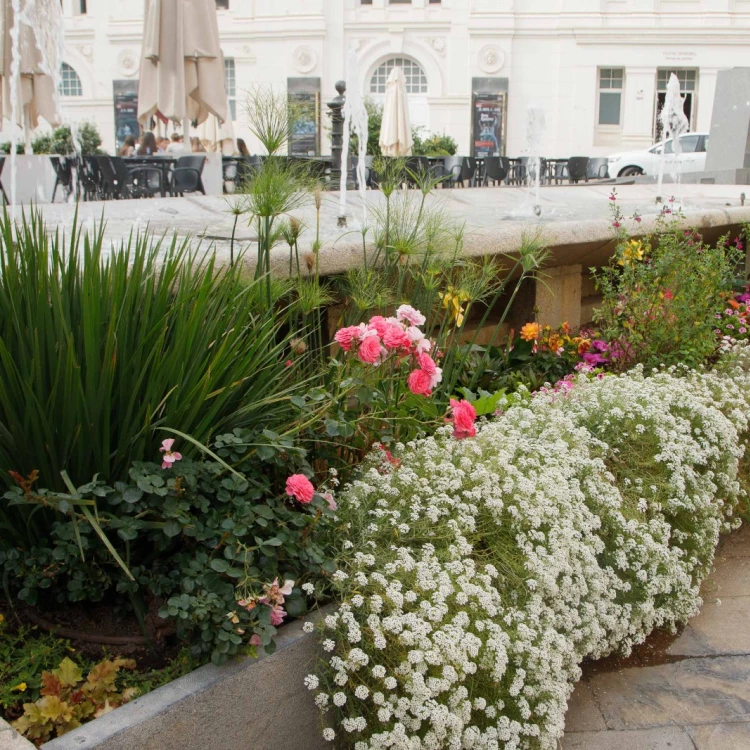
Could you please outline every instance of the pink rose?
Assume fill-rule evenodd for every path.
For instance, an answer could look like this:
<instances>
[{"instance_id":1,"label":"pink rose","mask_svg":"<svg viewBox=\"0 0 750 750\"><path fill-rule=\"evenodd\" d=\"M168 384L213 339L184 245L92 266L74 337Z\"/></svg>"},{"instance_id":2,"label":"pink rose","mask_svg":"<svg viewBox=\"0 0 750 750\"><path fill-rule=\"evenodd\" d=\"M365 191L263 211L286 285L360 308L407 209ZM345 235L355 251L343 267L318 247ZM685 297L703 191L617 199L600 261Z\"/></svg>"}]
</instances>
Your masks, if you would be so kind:
<instances>
[{"instance_id":1,"label":"pink rose","mask_svg":"<svg viewBox=\"0 0 750 750\"><path fill-rule=\"evenodd\" d=\"M423 338L415 342L414 346L415 354L424 353L428 352L432 350L432 343L428 338Z\"/></svg>"},{"instance_id":2,"label":"pink rose","mask_svg":"<svg viewBox=\"0 0 750 750\"><path fill-rule=\"evenodd\" d=\"M419 368L426 372L431 377L435 375L438 369L433 359L427 353L421 353L417 355L417 360Z\"/></svg>"},{"instance_id":3,"label":"pink rose","mask_svg":"<svg viewBox=\"0 0 750 750\"><path fill-rule=\"evenodd\" d=\"M431 376L431 384L430 386L433 390L442 380L442 368L436 367L434 372Z\"/></svg>"},{"instance_id":4,"label":"pink rose","mask_svg":"<svg viewBox=\"0 0 750 750\"><path fill-rule=\"evenodd\" d=\"M335 333L334 339L341 347L345 351L350 351L353 343L361 338L362 332L358 326L350 326L341 329Z\"/></svg>"},{"instance_id":5,"label":"pink rose","mask_svg":"<svg viewBox=\"0 0 750 750\"><path fill-rule=\"evenodd\" d=\"M314 494L314 487L308 478L302 474L294 474L287 479L286 486L286 494L293 497L303 504L307 504L312 501Z\"/></svg>"},{"instance_id":6,"label":"pink rose","mask_svg":"<svg viewBox=\"0 0 750 750\"><path fill-rule=\"evenodd\" d=\"M397 309L396 316L399 321L406 321L412 326L422 326L426 321L425 316L420 312L409 305L404 304Z\"/></svg>"},{"instance_id":7,"label":"pink rose","mask_svg":"<svg viewBox=\"0 0 750 750\"><path fill-rule=\"evenodd\" d=\"M409 349L411 345L410 338L401 326L396 324L388 324L383 337L383 343L386 348L392 350Z\"/></svg>"},{"instance_id":8,"label":"pink rose","mask_svg":"<svg viewBox=\"0 0 750 750\"><path fill-rule=\"evenodd\" d=\"M407 335L412 343L416 343L417 342L425 339L425 333L415 326L410 326L406 331Z\"/></svg>"},{"instance_id":9,"label":"pink rose","mask_svg":"<svg viewBox=\"0 0 750 750\"><path fill-rule=\"evenodd\" d=\"M328 504L329 510L333 511L337 510L337 504L332 493L327 492L322 494L323 499L325 499Z\"/></svg>"},{"instance_id":10,"label":"pink rose","mask_svg":"<svg viewBox=\"0 0 750 750\"><path fill-rule=\"evenodd\" d=\"M466 401L458 401L454 399L450 399L450 405L452 412L452 419L454 430L453 434L456 439L461 439L476 436L476 431L475 427L476 411L472 404Z\"/></svg>"},{"instance_id":11,"label":"pink rose","mask_svg":"<svg viewBox=\"0 0 750 750\"><path fill-rule=\"evenodd\" d=\"M358 355L361 361L365 363L372 364L378 363L381 356L381 346L379 337L375 335L363 337L358 350Z\"/></svg>"},{"instance_id":12,"label":"pink rose","mask_svg":"<svg viewBox=\"0 0 750 750\"><path fill-rule=\"evenodd\" d=\"M432 389L432 377L422 369L416 369L408 375L407 384L412 393L417 395L430 396Z\"/></svg>"},{"instance_id":13,"label":"pink rose","mask_svg":"<svg viewBox=\"0 0 750 750\"><path fill-rule=\"evenodd\" d=\"M250 645L258 647L261 643L261 636L256 633L251 636L250 641Z\"/></svg>"},{"instance_id":14,"label":"pink rose","mask_svg":"<svg viewBox=\"0 0 750 750\"><path fill-rule=\"evenodd\" d=\"M368 326L370 329L376 331L379 337L382 338L384 337L388 326L388 321L384 317L380 316L373 316L370 320Z\"/></svg>"}]
</instances>

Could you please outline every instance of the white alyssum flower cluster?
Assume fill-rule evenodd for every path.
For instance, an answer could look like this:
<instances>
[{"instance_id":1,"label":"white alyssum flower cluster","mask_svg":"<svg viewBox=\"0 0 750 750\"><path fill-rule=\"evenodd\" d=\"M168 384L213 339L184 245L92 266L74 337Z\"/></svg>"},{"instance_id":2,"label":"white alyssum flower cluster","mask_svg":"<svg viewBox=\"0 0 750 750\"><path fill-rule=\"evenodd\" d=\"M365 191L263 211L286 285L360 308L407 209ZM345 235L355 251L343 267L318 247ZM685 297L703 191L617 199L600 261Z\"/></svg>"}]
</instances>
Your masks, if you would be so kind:
<instances>
[{"instance_id":1,"label":"white alyssum flower cluster","mask_svg":"<svg viewBox=\"0 0 750 750\"><path fill-rule=\"evenodd\" d=\"M735 509L743 496L738 470L750 421L750 349L735 346L712 371L665 371L645 378L641 370L597 380L580 375L572 391L517 398L501 417L482 426L475 439L455 441L447 430L399 449L400 469L382 474L371 464L342 494L338 504L343 536L354 545L342 551L336 583L341 604L322 624L324 660L317 680L307 680L329 726L323 736L355 750L467 748L478 749L554 748L563 728L567 701L585 656L600 657L619 648L626 652L656 627L671 627L694 614L700 605L699 587L709 568L720 531L738 526Z\"/></svg>"}]
</instances>

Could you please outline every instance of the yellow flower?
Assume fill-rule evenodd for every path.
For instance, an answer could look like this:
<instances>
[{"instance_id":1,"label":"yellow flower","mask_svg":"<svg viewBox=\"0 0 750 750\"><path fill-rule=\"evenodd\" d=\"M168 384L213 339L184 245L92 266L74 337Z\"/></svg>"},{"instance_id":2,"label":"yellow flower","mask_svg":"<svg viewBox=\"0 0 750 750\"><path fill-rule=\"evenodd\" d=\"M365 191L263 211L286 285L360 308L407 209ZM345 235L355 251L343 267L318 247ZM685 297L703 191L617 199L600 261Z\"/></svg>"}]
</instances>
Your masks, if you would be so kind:
<instances>
[{"instance_id":1,"label":"yellow flower","mask_svg":"<svg viewBox=\"0 0 750 750\"><path fill-rule=\"evenodd\" d=\"M450 315L453 319L458 327L462 327L464 320L464 315L465 311L461 304L471 299L465 291L452 289L454 287L449 287L447 291L441 295L441 299L443 307L448 310Z\"/></svg>"},{"instance_id":2,"label":"yellow flower","mask_svg":"<svg viewBox=\"0 0 750 750\"><path fill-rule=\"evenodd\" d=\"M25 691L27 688L27 684L23 682L20 683L11 689L13 690L21 692Z\"/></svg>"},{"instance_id":3,"label":"yellow flower","mask_svg":"<svg viewBox=\"0 0 750 750\"><path fill-rule=\"evenodd\" d=\"M5 619L3 614L0 614L0 624L5 621L3 620Z\"/></svg>"},{"instance_id":4,"label":"yellow flower","mask_svg":"<svg viewBox=\"0 0 750 750\"><path fill-rule=\"evenodd\" d=\"M530 341L535 340L538 338L540 332L540 328L539 324L535 322L525 324L520 331L520 337L526 341Z\"/></svg>"},{"instance_id":5,"label":"yellow flower","mask_svg":"<svg viewBox=\"0 0 750 750\"><path fill-rule=\"evenodd\" d=\"M637 240L630 240L623 250L622 256L620 260L618 260L618 264L622 266L628 265L637 261L641 261L644 256L644 249L641 241Z\"/></svg>"}]
</instances>

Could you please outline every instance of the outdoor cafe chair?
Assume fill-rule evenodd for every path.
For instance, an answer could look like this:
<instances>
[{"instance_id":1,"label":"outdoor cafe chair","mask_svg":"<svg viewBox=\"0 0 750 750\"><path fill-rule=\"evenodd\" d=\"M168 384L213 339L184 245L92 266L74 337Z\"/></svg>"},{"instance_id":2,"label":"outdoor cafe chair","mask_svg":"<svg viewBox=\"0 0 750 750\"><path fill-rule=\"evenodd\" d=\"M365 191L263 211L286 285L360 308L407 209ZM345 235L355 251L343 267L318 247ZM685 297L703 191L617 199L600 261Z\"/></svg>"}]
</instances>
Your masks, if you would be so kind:
<instances>
[{"instance_id":1,"label":"outdoor cafe chair","mask_svg":"<svg viewBox=\"0 0 750 750\"><path fill-rule=\"evenodd\" d=\"M170 181L170 190L172 194L181 196L186 192L199 192L204 195L206 194L204 186L202 182L202 174L206 158L205 156L199 154L182 156L178 159L174 169L172 171Z\"/></svg>"},{"instance_id":2,"label":"outdoor cafe chair","mask_svg":"<svg viewBox=\"0 0 750 750\"><path fill-rule=\"evenodd\" d=\"M101 176L98 162L96 156L90 155L76 157L77 189L77 196L80 197L85 201L94 201L102 199L102 193Z\"/></svg>"},{"instance_id":3,"label":"outdoor cafe chair","mask_svg":"<svg viewBox=\"0 0 750 750\"><path fill-rule=\"evenodd\" d=\"M606 179L609 177L608 168L608 160L606 157L602 158L590 158L587 170L587 175L589 179Z\"/></svg>"},{"instance_id":4,"label":"outdoor cafe chair","mask_svg":"<svg viewBox=\"0 0 750 750\"><path fill-rule=\"evenodd\" d=\"M482 181L483 186L487 186L488 182L492 181L493 185L499 184L507 179L510 169L510 163L508 157L492 156L488 156L484 158L484 171Z\"/></svg>"},{"instance_id":5,"label":"outdoor cafe chair","mask_svg":"<svg viewBox=\"0 0 750 750\"><path fill-rule=\"evenodd\" d=\"M524 156L520 158L520 163L518 167L517 181L521 184L534 181L536 177L536 170L539 169L540 184L544 184L544 179L547 172L547 160L540 156L538 168L533 157Z\"/></svg>"},{"instance_id":6,"label":"outdoor cafe chair","mask_svg":"<svg viewBox=\"0 0 750 750\"><path fill-rule=\"evenodd\" d=\"M0 179L0 191L3 200L6 205L9 203L7 195L4 187ZM5 157L0 157L0 177L1 177L5 163Z\"/></svg>"},{"instance_id":7,"label":"outdoor cafe chair","mask_svg":"<svg viewBox=\"0 0 750 750\"><path fill-rule=\"evenodd\" d=\"M55 174L55 182L51 199L51 203L54 203L58 188L61 188L65 200L67 201L74 189L72 165L74 161L64 156L53 155L50 158Z\"/></svg>"},{"instance_id":8,"label":"outdoor cafe chair","mask_svg":"<svg viewBox=\"0 0 750 750\"><path fill-rule=\"evenodd\" d=\"M443 166L445 177L444 185L448 187L455 187L456 185L463 187L467 182L471 185L476 172L476 159L469 157L453 156L444 158Z\"/></svg>"},{"instance_id":9,"label":"outdoor cafe chair","mask_svg":"<svg viewBox=\"0 0 750 750\"><path fill-rule=\"evenodd\" d=\"M569 157L566 167L567 175L570 183L578 183L581 179L588 183L588 172L589 158L587 157L576 156L576 157Z\"/></svg>"}]
</instances>

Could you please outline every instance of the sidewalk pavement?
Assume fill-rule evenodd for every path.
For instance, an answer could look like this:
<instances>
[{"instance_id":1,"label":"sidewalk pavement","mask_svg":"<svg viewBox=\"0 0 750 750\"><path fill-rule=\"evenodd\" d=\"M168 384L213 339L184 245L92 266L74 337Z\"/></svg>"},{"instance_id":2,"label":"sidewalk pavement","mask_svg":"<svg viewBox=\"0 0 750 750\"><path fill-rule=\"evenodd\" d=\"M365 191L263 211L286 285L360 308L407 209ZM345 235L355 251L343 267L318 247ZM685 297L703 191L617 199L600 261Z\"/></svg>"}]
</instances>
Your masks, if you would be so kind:
<instances>
[{"instance_id":1,"label":"sidewalk pavement","mask_svg":"<svg viewBox=\"0 0 750 750\"><path fill-rule=\"evenodd\" d=\"M691 620L678 637L655 634L627 659L613 657L588 665L570 700L561 750L750 750L750 528L746 526L723 543L716 557L714 574L705 581L703 588L704 603L699 614Z\"/></svg>"}]
</instances>

